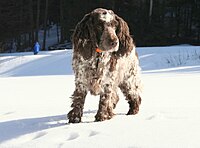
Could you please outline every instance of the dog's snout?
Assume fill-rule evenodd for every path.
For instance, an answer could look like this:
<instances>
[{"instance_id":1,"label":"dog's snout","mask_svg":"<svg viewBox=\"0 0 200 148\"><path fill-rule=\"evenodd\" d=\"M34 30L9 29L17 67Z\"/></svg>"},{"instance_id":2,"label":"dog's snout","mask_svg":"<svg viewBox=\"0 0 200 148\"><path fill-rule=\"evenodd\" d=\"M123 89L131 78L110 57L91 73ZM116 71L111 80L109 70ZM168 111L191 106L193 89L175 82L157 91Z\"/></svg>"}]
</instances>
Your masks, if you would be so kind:
<instances>
[{"instance_id":1,"label":"dog's snout","mask_svg":"<svg viewBox=\"0 0 200 148\"><path fill-rule=\"evenodd\" d=\"M116 38L115 40L111 41L111 46L113 47L117 46L118 42Z\"/></svg>"},{"instance_id":2,"label":"dog's snout","mask_svg":"<svg viewBox=\"0 0 200 148\"><path fill-rule=\"evenodd\" d=\"M112 47L116 47L118 43L118 41L117 37L113 36L112 35L109 41L110 46Z\"/></svg>"}]
</instances>

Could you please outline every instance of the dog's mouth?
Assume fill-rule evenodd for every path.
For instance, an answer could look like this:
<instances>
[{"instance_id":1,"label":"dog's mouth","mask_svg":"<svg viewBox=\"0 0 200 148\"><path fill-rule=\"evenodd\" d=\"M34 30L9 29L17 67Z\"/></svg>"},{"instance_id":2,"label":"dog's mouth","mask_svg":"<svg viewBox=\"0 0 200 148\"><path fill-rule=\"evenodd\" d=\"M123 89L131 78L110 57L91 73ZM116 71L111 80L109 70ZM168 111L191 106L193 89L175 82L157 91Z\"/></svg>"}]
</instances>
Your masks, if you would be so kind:
<instances>
[{"instance_id":1,"label":"dog's mouth","mask_svg":"<svg viewBox=\"0 0 200 148\"><path fill-rule=\"evenodd\" d=\"M110 42L110 43L103 46L101 46L101 44L96 48L96 52L100 52L98 53L105 52L114 52L118 51L119 47L119 41L118 40L114 42Z\"/></svg>"}]
</instances>

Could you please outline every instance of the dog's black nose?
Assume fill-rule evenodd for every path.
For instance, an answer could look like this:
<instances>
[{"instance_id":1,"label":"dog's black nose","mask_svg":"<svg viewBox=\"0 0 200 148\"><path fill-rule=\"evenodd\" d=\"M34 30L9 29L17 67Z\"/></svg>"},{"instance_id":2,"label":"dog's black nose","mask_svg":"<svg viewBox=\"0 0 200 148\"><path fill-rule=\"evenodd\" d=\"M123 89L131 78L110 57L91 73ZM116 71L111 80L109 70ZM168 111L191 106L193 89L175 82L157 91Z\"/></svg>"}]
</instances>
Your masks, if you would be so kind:
<instances>
[{"instance_id":1,"label":"dog's black nose","mask_svg":"<svg viewBox=\"0 0 200 148\"><path fill-rule=\"evenodd\" d=\"M103 15L106 15L107 13L107 11L105 11L104 10Z\"/></svg>"},{"instance_id":2,"label":"dog's black nose","mask_svg":"<svg viewBox=\"0 0 200 148\"><path fill-rule=\"evenodd\" d=\"M113 47L117 46L118 42L117 40L113 40L115 41L111 41L111 46Z\"/></svg>"}]
</instances>

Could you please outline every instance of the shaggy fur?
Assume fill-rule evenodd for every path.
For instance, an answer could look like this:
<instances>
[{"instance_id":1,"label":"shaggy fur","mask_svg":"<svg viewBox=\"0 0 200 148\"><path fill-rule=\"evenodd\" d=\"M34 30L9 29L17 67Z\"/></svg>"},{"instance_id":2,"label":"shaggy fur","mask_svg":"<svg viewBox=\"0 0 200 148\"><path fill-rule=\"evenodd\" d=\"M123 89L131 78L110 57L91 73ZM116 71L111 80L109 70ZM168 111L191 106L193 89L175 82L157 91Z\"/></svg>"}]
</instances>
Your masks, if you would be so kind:
<instances>
[{"instance_id":1,"label":"shaggy fur","mask_svg":"<svg viewBox=\"0 0 200 148\"><path fill-rule=\"evenodd\" d=\"M127 115L134 115L138 113L141 102L140 91L141 93L141 87L140 72L139 61L135 50L135 46L133 40L130 35L128 26L126 22L120 17L113 13L113 11L99 8L90 13L85 15L83 19L78 23L75 29L73 36L73 46L74 48L72 64L75 75L75 90L72 96L72 110L68 114L68 118L70 123L76 123L81 122L81 118L83 113L85 98L89 90L92 95L100 95L99 108L95 117L96 121L101 121L106 120L112 118L114 114L113 111L119 99L117 92L117 88L120 88L125 97L129 104L129 110ZM96 52L96 48L102 49L102 52Z\"/></svg>"}]
</instances>

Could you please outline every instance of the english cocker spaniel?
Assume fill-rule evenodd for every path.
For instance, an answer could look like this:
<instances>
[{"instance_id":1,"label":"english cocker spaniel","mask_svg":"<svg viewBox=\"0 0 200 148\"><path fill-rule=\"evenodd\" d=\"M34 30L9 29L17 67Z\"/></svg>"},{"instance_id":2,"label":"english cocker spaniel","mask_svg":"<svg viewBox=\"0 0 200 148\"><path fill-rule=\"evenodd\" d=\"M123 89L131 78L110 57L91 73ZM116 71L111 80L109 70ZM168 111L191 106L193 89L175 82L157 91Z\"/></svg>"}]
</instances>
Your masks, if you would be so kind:
<instances>
[{"instance_id":1,"label":"english cocker spaniel","mask_svg":"<svg viewBox=\"0 0 200 148\"><path fill-rule=\"evenodd\" d=\"M139 106L141 103L141 99L140 95L141 91L141 85L139 61L133 40L129 32L129 28L126 22L120 17L116 15L113 11L100 8L94 10L90 13L85 15L83 19L78 23L75 29L72 40L73 40L73 55L72 64L75 76L75 90L72 96L72 110L68 114L69 123L77 123L81 122L81 118L83 114L84 103L87 93L89 92L93 95L100 95L99 108L95 117L96 121L101 121L111 119L114 115L113 111L119 99L117 92L117 88L120 88L125 97L129 104L129 110L127 115L133 115L137 114L139 110Z\"/></svg>"}]
</instances>

